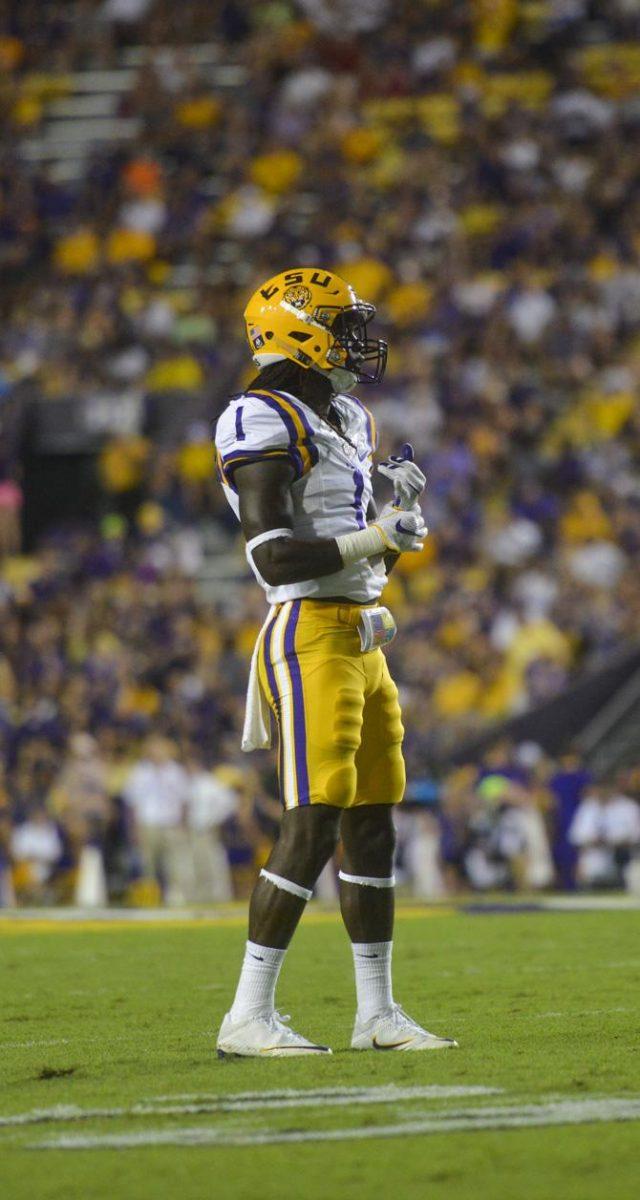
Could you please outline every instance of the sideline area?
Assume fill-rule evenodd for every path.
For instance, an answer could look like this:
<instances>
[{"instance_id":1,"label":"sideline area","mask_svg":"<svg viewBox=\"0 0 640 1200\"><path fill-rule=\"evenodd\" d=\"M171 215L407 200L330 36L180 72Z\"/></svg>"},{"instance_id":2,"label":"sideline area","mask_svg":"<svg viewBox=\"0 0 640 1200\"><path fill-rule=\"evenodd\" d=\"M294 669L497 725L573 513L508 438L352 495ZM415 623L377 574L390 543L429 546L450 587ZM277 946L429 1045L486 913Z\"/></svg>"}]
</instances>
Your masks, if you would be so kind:
<instances>
[{"instance_id":1,"label":"sideline area","mask_svg":"<svg viewBox=\"0 0 640 1200\"><path fill-rule=\"evenodd\" d=\"M0 933L35 932L73 928L85 930L114 929L137 927L224 926L240 926L246 923L247 906L245 902L234 902L213 908L153 908L143 909L107 908L85 909L75 907L0 909ZM640 897L621 893L606 895L572 895L566 894L511 898L504 895L450 899L422 904L399 902L396 915L399 920L445 917L461 914L482 916L532 913L598 911L640 911ZM303 917L304 923L315 924L333 923L338 913L337 907L318 904L312 906Z\"/></svg>"}]
</instances>

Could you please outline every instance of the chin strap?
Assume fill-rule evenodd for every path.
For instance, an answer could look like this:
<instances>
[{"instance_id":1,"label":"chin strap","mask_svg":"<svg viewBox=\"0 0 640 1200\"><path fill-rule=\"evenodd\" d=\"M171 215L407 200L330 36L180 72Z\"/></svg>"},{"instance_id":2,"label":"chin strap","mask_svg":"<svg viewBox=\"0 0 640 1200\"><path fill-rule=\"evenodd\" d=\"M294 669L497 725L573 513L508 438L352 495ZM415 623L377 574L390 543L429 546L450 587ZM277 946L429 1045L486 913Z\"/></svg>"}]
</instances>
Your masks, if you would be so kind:
<instances>
[{"instance_id":1,"label":"chin strap","mask_svg":"<svg viewBox=\"0 0 640 1200\"><path fill-rule=\"evenodd\" d=\"M355 374L347 369L338 367L327 370L314 366L312 369L329 381L335 395L351 392L357 383L357 378Z\"/></svg>"}]
</instances>

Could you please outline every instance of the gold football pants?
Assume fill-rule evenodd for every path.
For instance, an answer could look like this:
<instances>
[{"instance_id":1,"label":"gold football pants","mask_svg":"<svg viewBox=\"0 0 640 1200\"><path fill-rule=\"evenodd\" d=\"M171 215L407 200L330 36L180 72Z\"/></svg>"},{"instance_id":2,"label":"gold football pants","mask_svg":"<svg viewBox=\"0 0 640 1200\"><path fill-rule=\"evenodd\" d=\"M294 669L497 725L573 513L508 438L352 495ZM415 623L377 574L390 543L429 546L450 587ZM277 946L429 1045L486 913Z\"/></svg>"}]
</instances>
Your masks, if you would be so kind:
<instances>
[{"instance_id":1,"label":"gold football pants","mask_svg":"<svg viewBox=\"0 0 640 1200\"><path fill-rule=\"evenodd\" d=\"M359 605L296 599L275 606L261 633L258 654L259 679L276 721L279 737L279 780L284 807L321 803L343 808L369 804L396 804L403 799L405 772L401 748L403 729L397 691L381 648L363 654L357 627L361 609Z\"/></svg>"}]
</instances>

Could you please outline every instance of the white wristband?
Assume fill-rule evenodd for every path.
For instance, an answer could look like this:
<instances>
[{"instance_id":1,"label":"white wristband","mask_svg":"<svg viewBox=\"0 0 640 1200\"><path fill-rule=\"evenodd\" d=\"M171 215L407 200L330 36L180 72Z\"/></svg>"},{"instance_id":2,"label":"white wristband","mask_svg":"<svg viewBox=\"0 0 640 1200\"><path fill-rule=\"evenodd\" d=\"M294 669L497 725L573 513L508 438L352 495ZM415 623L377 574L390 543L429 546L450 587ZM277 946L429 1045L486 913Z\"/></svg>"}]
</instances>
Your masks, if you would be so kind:
<instances>
[{"instance_id":1,"label":"white wristband","mask_svg":"<svg viewBox=\"0 0 640 1200\"><path fill-rule=\"evenodd\" d=\"M343 534L335 539L344 566L352 563L381 554L389 549L379 529L374 524L353 533Z\"/></svg>"},{"instance_id":2,"label":"white wristband","mask_svg":"<svg viewBox=\"0 0 640 1200\"><path fill-rule=\"evenodd\" d=\"M293 531L289 528L276 528L264 532L249 540L246 544L246 556L248 560L252 558L253 550L263 544L271 540L275 540L281 538L289 538L293 537Z\"/></svg>"}]
</instances>

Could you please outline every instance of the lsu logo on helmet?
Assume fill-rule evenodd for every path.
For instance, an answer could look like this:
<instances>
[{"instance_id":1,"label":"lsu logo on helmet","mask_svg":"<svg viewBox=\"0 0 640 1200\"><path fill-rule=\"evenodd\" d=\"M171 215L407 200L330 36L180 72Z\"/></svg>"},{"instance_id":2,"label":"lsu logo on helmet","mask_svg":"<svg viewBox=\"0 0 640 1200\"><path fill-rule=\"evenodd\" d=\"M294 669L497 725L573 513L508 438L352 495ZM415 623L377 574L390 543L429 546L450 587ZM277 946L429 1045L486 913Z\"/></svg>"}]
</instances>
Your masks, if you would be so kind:
<instances>
[{"instance_id":1,"label":"lsu logo on helmet","mask_svg":"<svg viewBox=\"0 0 640 1200\"><path fill-rule=\"evenodd\" d=\"M296 308L304 308L308 305L312 298L311 290L307 287L302 285L295 285L286 289L284 293L284 300Z\"/></svg>"}]
</instances>

